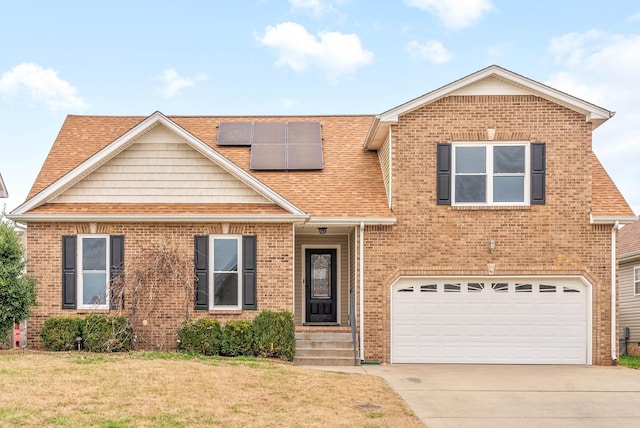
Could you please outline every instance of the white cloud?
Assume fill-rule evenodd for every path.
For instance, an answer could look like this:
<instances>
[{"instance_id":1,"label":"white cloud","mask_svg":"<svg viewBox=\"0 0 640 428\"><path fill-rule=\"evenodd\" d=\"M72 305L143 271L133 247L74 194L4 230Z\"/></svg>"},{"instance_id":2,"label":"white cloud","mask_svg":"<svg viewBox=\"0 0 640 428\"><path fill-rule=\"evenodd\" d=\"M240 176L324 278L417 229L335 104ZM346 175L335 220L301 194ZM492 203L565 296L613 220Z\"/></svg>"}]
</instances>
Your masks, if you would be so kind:
<instances>
[{"instance_id":1,"label":"white cloud","mask_svg":"<svg viewBox=\"0 0 640 428\"><path fill-rule=\"evenodd\" d=\"M640 12L638 12L631 16L630 16L628 20L631 21L640 21Z\"/></svg>"},{"instance_id":2,"label":"white cloud","mask_svg":"<svg viewBox=\"0 0 640 428\"><path fill-rule=\"evenodd\" d=\"M487 13L493 10L494 6L490 0L404 0L408 6L415 7L435 15L447 29L457 30L472 26L478 21Z\"/></svg>"},{"instance_id":3,"label":"white cloud","mask_svg":"<svg viewBox=\"0 0 640 428\"><path fill-rule=\"evenodd\" d=\"M39 65L34 63L22 63L0 75L0 95L10 96L24 91L28 92L33 100L44 103L50 110L54 111L63 110L67 111L74 110L80 111L84 110L87 106L83 99L77 95L77 90L68 82L59 77L57 71L50 69L46 69Z\"/></svg>"},{"instance_id":4,"label":"white cloud","mask_svg":"<svg viewBox=\"0 0 640 428\"><path fill-rule=\"evenodd\" d=\"M353 74L359 68L371 64L373 60L373 53L362 48L359 37L355 34L345 34L337 32L319 32L317 37L309 33L302 25L290 21L273 26L266 27L264 35L255 37L261 44L276 49L278 53L277 66L287 66L297 72L303 72L313 68L318 69L331 83L336 83L340 77Z\"/></svg>"},{"instance_id":5,"label":"white cloud","mask_svg":"<svg viewBox=\"0 0 640 428\"><path fill-rule=\"evenodd\" d=\"M205 80L208 78L203 75L198 75L192 78L185 78L180 76L174 68L170 68L164 70L158 78L160 80L164 83L163 87L157 90L161 95L167 98L170 98L176 95L182 89L195 86L196 81L201 80Z\"/></svg>"},{"instance_id":6,"label":"white cloud","mask_svg":"<svg viewBox=\"0 0 640 428\"><path fill-rule=\"evenodd\" d=\"M591 30L584 33L571 33L551 39L549 49L559 69L546 83L553 87L613 111L617 114L593 133L594 150L614 180L636 212L640 215L640 194L637 190L637 185L640 181L640 170L637 166L640 162L640 134L637 129L637 119L640 115L640 105L637 101L640 95L640 54L640 35L630 35L610 34L595 30Z\"/></svg>"},{"instance_id":7,"label":"white cloud","mask_svg":"<svg viewBox=\"0 0 640 428\"><path fill-rule=\"evenodd\" d=\"M308 12L315 17L319 17L327 13L332 13L337 12L335 8L329 3L323 0L289 0L289 2L293 8L303 10Z\"/></svg>"},{"instance_id":8,"label":"white cloud","mask_svg":"<svg viewBox=\"0 0 640 428\"><path fill-rule=\"evenodd\" d=\"M435 64L440 64L448 62L452 56L448 50L443 45L439 40L431 40L421 43L416 40L412 40L407 45L406 50L412 57L426 59Z\"/></svg>"}]
</instances>

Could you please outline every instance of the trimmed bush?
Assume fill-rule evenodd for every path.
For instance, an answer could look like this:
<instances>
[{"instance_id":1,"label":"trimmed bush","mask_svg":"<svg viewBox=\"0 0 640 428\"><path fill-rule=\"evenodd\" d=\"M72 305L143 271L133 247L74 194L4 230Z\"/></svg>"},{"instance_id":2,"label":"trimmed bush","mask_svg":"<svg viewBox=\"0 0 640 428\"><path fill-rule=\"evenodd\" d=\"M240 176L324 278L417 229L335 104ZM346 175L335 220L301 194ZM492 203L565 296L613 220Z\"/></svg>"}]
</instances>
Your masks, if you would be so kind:
<instances>
[{"instance_id":1,"label":"trimmed bush","mask_svg":"<svg viewBox=\"0 0 640 428\"><path fill-rule=\"evenodd\" d=\"M110 352L129 351L131 346L132 331L131 326L126 318L121 316L112 317L107 315L89 314L83 319L82 326L82 335L85 350L95 352Z\"/></svg>"},{"instance_id":2,"label":"trimmed bush","mask_svg":"<svg viewBox=\"0 0 640 428\"><path fill-rule=\"evenodd\" d=\"M67 351L77 349L77 345L76 338L82 336L82 319L75 317L48 317L45 321L42 329L40 333L40 338L43 346L50 351Z\"/></svg>"},{"instance_id":3,"label":"trimmed bush","mask_svg":"<svg viewBox=\"0 0 640 428\"><path fill-rule=\"evenodd\" d=\"M259 356L280 358L288 361L292 361L295 354L295 328L293 314L288 311L277 312L267 311L263 311L254 319L252 324L253 330L253 341L255 354Z\"/></svg>"},{"instance_id":4,"label":"trimmed bush","mask_svg":"<svg viewBox=\"0 0 640 428\"><path fill-rule=\"evenodd\" d=\"M196 321L187 321L182 324L178 332L178 336L180 341L179 350L186 352L190 352L199 353L205 355L218 355L220 352L220 346L222 331L220 324L217 320L207 318L203 318Z\"/></svg>"},{"instance_id":5,"label":"trimmed bush","mask_svg":"<svg viewBox=\"0 0 640 428\"><path fill-rule=\"evenodd\" d=\"M222 331L220 354L224 356L234 357L237 356L253 356L253 348L252 344L253 334L251 323L246 321L235 321L231 320L226 323Z\"/></svg>"}]
</instances>

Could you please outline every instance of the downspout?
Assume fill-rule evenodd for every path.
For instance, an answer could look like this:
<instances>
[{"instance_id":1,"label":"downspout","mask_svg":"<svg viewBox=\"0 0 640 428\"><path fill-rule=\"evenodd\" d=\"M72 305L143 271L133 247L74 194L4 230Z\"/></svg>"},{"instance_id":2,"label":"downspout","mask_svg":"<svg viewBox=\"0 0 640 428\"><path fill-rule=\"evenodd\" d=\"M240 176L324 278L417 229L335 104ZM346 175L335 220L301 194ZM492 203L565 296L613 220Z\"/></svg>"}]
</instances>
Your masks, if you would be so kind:
<instances>
[{"instance_id":1,"label":"downspout","mask_svg":"<svg viewBox=\"0 0 640 428\"><path fill-rule=\"evenodd\" d=\"M360 222L360 240L359 244L360 246L359 272L360 270L359 280L360 284L359 285L360 291L359 295L360 319L360 360L365 361L364 354L364 286L364 222Z\"/></svg>"},{"instance_id":2,"label":"downspout","mask_svg":"<svg viewBox=\"0 0 640 428\"><path fill-rule=\"evenodd\" d=\"M617 268L616 251L616 239L619 222L616 221L612 229L612 234L611 243L612 247L611 252L611 355L612 361L617 361L617 340L616 303L616 288L617 284L616 279Z\"/></svg>"}]
</instances>

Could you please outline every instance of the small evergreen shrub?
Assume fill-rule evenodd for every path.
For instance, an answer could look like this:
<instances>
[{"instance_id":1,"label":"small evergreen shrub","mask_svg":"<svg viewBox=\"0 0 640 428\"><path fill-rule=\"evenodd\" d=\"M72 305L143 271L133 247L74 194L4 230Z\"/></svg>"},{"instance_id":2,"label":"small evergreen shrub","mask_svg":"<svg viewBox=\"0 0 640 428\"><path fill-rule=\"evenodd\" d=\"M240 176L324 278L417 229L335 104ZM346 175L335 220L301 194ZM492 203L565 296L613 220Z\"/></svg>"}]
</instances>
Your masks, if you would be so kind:
<instances>
[{"instance_id":1,"label":"small evergreen shrub","mask_svg":"<svg viewBox=\"0 0 640 428\"><path fill-rule=\"evenodd\" d=\"M219 355L220 351L220 346L222 331L220 324L217 320L207 318L203 318L196 321L187 321L182 324L178 332L179 344L179 350L186 352L192 352L207 355Z\"/></svg>"},{"instance_id":2,"label":"small evergreen shrub","mask_svg":"<svg viewBox=\"0 0 640 428\"><path fill-rule=\"evenodd\" d=\"M98 314L88 314L82 321L82 337L85 350L93 352L112 352L129 351L131 347L132 330L131 326L126 318L121 316L110 316Z\"/></svg>"},{"instance_id":3,"label":"small evergreen shrub","mask_svg":"<svg viewBox=\"0 0 640 428\"><path fill-rule=\"evenodd\" d=\"M67 351L77 349L77 345L76 338L82 336L82 320L78 317L50 317L45 320L43 327L40 333L41 342L45 349L52 351Z\"/></svg>"},{"instance_id":4,"label":"small evergreen shrub","mask_svg":"<svg viewBox=\"0 0 640 428\"><path fill-rule=\"evenodd\" d=\"M275 312L269 311L262 311L252 322L254 351L256 355L264 357L271 357L280 358L288 361L292 361L295 354L295 328L293 314L288 311Z\"/></svg>"},{"instance_id":5,"label":"small evergreen shrub","mask_svg":"<svg viewBox=\"0 0 640 428\"><path fill-rule=\"evenodd\" d=\"M237 356L253 356L253 345L252 347L253 335L252 326L250 322L240 320L236 321L231 320L226 323L222 331L220 354L224 356L234 357Z\"/></svg>"}]
</instances>

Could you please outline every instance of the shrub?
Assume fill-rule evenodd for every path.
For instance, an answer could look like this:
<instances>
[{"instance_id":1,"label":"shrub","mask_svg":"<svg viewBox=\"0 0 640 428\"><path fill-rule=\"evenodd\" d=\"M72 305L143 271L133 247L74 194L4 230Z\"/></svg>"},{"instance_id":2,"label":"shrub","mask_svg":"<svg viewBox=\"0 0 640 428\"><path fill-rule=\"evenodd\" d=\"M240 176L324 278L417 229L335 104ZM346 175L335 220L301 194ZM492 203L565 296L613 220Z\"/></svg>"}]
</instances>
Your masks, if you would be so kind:
<instances>
[{"instance_id":1,"label":"shrub","mask_svg":"<svg viewBox=\"0 0 640 428\"><path fill-rule=\"evenodd\" d=\"M187 321L182 324L178 332L179 342L179 350L187 352L193 352L208 355L218 355L220 351L221 331L220 323L216 320L205 318L195 321Z\"/></svg>"},{"instance_id":2,"label":"shrub","mask_svg":"<svg viewBox=\"0 0 640 428\"><path fill-rule=\"evenodd\" d=\"M125 317L119 316L113 317L105 315L89 314L82 320L82 335L85 350L95 352L110 352L129 351L131 346L132 330L131 325Z\"/></svg>"},{"instance_id":3,"label":"shrub","mask_svg":"<svg viewBox=\"0 0 640 428\"><path fill-rule=\"evenodd\" d=\"M233 321L233 320L226 323L222 331L220 354L224 356L234 357L237 356L249 356L253 355L253 348L252 344L253 334L251 323L246 321Z\"/></svg>"},{"instance_id":4,"label":"shrub","mask_svg":"<svg viewBox=\"0 0 640 428\"><path fill-rule=\"evenodd\" d=\"M267 311L262 311L254 320L252 324L254 338L253 336L254 351L257 355L265 357L274 357L292 361L295 354L295 328L293 314L288 311L277 312Z\"/></svg>"},{"instance_id":5,"label":"shrub","mask_svg":"<svg viewBox=\"0 0 640 428\"><path fill-rule=\"evenodd\" d=\"M82 327L82 320L77 317L48 317L45 321L42 329L40 333L40 338L43 346L50 351L65 351L77 349L77 345L76 338L82 335L81 329Z\"/></svg>"}]
</instances>

